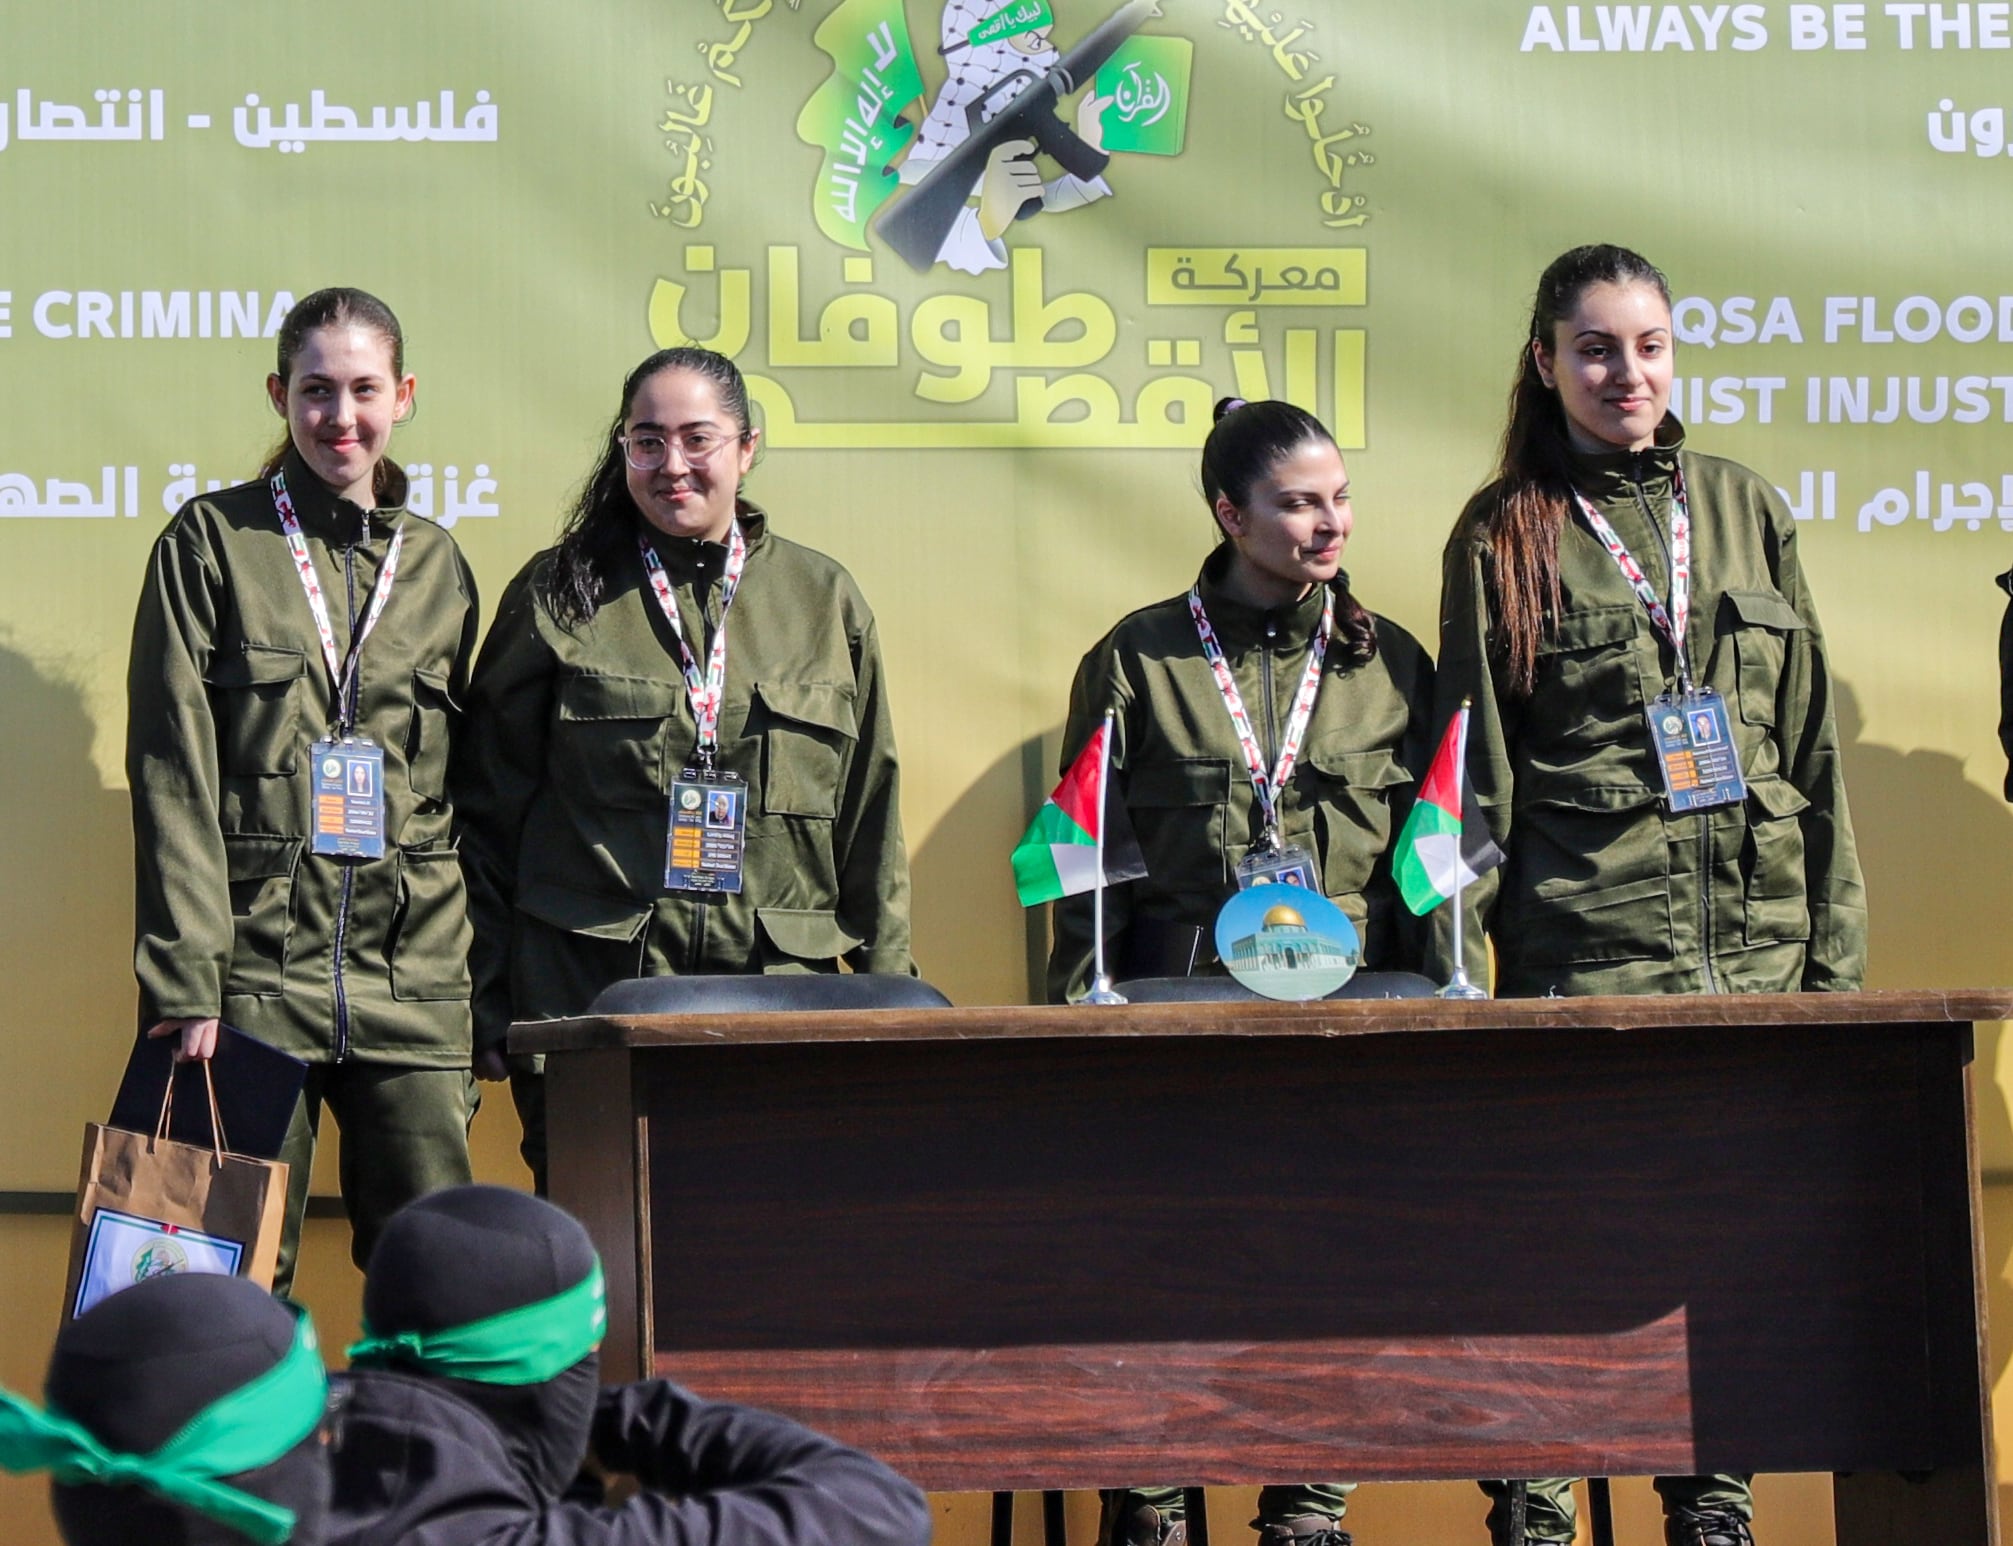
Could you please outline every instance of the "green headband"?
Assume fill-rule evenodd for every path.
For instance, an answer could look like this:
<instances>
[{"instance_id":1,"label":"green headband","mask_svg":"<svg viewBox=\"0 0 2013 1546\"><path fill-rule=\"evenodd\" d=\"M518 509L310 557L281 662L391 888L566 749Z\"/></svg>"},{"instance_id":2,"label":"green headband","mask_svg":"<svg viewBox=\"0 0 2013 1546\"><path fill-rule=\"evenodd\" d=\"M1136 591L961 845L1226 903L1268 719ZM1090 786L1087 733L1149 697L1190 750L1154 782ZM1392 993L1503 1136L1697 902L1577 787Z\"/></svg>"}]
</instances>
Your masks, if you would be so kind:
<instances>
[{"instance_id":1,"label":"green headband","mask_svg":"<svg viewBox=\"0 0 2013 1546\"><path fill-rule=\"evenodd\" d=\"M325 1416L329 1383L307 1311L289 1304L297 1319L292 1347L271 1369L208 1405L157 1450L145 1456L110 1452L85 1428L55 1412L42 1410L0 1389L0 1469L18 1473L46 1470L61 1484L137 1485L171 1502L183 1505L266 1546L279 1546L293 1537L295 1511L219 1481L275 1462L312 1434Z\"/></svg>"},{"instance_id":2,"label":"green headband","mask_svg":"<svg viewBox=\"0 0 2013 1546\"><path fill-rule=\"evenodd\" d=\"M495 1385L518 1386L546 1382L592 1353L604 1337L607 1320L605 1281L598 1257L586 1279L558 1295L471 1323L430 1332L412 1331L380 1335L366 1324L364 1338L347 1349L352 1364L375 1366L407 1364L436 1375Z\"/></svg>"}]
</instances>

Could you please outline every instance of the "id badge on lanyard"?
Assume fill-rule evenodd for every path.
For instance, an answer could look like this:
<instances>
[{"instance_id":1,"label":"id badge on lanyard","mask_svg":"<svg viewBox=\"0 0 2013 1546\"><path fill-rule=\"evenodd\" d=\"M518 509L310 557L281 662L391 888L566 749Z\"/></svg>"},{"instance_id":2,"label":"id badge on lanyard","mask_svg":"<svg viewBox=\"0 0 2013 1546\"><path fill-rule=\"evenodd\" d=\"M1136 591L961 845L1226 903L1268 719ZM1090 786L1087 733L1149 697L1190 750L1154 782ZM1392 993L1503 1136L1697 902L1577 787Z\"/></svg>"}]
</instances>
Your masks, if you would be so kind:
<instances>
[{"instance_id":1,"label":"id badge on lanyard","mask_svg":"<svg viewBox=\"0 0 2013 1546\"><path fill-rule=\"evenodd\" d=\"M317 854L379 859L385 851L384 750L367 738L353 736L313 742L310 753L315 772L311 851Z\"/></svg>"},{"instance_id":2,"label":"id badge on lanyard","mask_svg":"<svg viewBox=\"0 0 2013 1546\"><path fill-rule=\"evenodd\" d=\"M1240 891L1264 884L1285 884L1315 890L1315 870L1313 857L1307 850L1297 845L1283 843L1275 849L1262 846L1248 853L1235 867L1236 883Z\"/></svg>"},{"instance_id":3,"label":"id badge on lanyard","mask_svg":"<svg viewBox=\"0 0 2013 1546\"><path fill-rule=\"evenodd\" d=\"M403 523L394 533L362 620L354 633L347 661L338 656L326 602L302 528L281 473L274 474L270 486L278 518L313 618L331 683L336 722L333 734L310 744L313 775L310 851L318 855L365 859L382 858L386 841L385 758L383 749L367 736L356 734L348 713L349 697L364 645L386 608L395 583L405 535Z\"/></svg>"},{"instance_id":4,"label":"id badge on lanyard","mask_svg":"<svg viewBox=\"0 0 2013 1546\"><path fill-rule=\"evenodd\" d=\"M1684 813L1738 802L1745 797L1745 786L1733 740L1727 705L1719 692L1709 688L1674 695L1660 694L1647 708L1650 730L1671 811Z\"/></svg>"},{"instance_id":5,"label":"id badge on lanyard","mask_svg":"<svg viewBox=\"0 0 2013 1546\"><path fill-rule=\"evenodd\" d=\"M1723 697L1715 689L1695 687L1690 674L1686 632L1690 611L1691 561L1691 525L1680 472L1673 481L1671 550L1672 596L1668 609L1612 525L1584 495L1574 494L1582 515L1648 613L1653 627L1672 645L1681 691L1661 694L1646 706L1646 721L1670 810L1680 814L1736 803L1746 794L1730 718Z\"/></svg>"},{"instance_id":6,"label":"id badge on lanyard","mask_svg":"<svg viewBox=\"0 0 2013 1546\"><path fill-rule=\"evenodd\" d=\"M720 614L705 668L701 669L686 640L668 577L654 549L639 535L639 547L651 587L679 649L690 704L697 729L697 766L683 769L670 794L664 885L665 889L735 895L742 891L749 788L739 774L717 770L718 719L724 699L728 618L744 569L747 547L737 521L730 529L722 581Z\"/></svg>"},{"instance_id":7,"label":"id badge on lanyard","mask_svg":"<svg viewBox=\"0 0 2013 1546\"><path fill-rule=\"evenodd\" d=\"M666 889L736 894L742 891L748 785L735 773L711 774L686 767L672 787L665 878Z\"/></svg>"}]
</instances>

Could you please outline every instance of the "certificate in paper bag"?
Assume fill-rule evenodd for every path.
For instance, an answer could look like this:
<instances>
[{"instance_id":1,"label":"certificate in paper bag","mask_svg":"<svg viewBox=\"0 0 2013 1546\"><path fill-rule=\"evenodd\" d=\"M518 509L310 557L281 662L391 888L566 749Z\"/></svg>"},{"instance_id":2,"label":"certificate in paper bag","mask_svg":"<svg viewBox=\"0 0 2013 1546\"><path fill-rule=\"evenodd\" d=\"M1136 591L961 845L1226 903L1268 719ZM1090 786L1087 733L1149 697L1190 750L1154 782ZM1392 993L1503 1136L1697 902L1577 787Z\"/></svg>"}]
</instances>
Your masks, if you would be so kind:
<instances>
[{"instance_id":1,"label":"certificate in paper bag","mask_svg":"<svg viewBox=\"0 0 2013 1546\"><path fill-rule=\"evenodd\" d=\"M271 1287L281 1238L288 1179L287 1164L230 1153L226 1145L208 1061L201 1063L215 1141L207 1145L181 1143L167 1138L177 1077L171 1076L153 1134L90 1123L86 1126L64 1311L73 1318L112 1293L150 1277L179 1272L208 1272L247 1277L263 1287Z\"/></svg>"}]
</instances>

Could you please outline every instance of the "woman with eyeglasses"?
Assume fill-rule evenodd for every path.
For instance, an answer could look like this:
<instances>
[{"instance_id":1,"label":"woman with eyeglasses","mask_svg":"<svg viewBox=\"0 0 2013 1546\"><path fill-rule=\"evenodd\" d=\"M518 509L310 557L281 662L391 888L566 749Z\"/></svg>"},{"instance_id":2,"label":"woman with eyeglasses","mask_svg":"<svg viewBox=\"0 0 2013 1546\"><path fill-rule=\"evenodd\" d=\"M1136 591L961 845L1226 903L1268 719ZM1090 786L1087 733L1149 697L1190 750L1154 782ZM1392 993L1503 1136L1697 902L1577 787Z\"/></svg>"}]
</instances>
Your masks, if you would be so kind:
<instances>
[{"instance_id":1,"label":"woman with eyeglasses","mask_svg":"<svg viewBox=\"0 0 2013 1546\"><path fill-rule=\"evenodd\" d=\"M739 495L759 442L741 373L721 354L689 346L655 353L631 373L601 455L552 548L534 557L509 586L475 667L464 736L454 749L463 860L471 891L477 1073L510 1080L526 1133L524 1155L544 1191L543 1076L501 1054L511 1021L579 1013L610 983L648 975L815 971L911 972L908 868L900 821L894 741L874 618L852 577L833 560L772 533L766 513Z\"/></svg>"}]
</instances>

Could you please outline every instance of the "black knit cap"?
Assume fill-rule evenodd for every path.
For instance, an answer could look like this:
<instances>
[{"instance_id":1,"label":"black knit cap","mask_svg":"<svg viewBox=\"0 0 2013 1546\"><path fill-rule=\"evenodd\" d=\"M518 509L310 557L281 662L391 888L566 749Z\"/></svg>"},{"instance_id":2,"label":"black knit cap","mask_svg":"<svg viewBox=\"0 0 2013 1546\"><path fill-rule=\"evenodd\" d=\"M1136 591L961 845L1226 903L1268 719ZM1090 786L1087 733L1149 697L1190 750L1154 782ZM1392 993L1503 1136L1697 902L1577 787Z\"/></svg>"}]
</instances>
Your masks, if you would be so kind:
<instances>
[{"instance_id":1,"label":"black knit cap","mask_svg":"<svg viewBox=\"0 0 2013 1546\"><path fill-rule=\"evenodd\" d=\"M142 1282L112 1295L60 1329L43 1389L46 1406L81 1425L114 1452L147 1455L168 1441L198 1412L275 1367L293 1347L296 1318L269 1293L244 1279L208 1274L174 1274ZM52 1484L52 1499L63 1538L73 1546L124 1546L132 1541L164 1546L236 1546L247 1539L232 1529L137 1487ZM230 1479L232 1486L295 1510L298 1522L290 1546L314 1546L321 1538L330 1487L326 1449L319 1429L277 1461Z\"/></svg>"},{"instance_id":2,"label":"black knit cap","mask_svg":"<svg viewBox=\"0 0 2013 1546\"><path fill-rule=\"evenodd\" d=\"M476 1184L431 1193L400 1210L386 1225L367 1264L363 1303L364 1322L373 1335L442 1331L524 1307L577 1287L592 1271L597 1256L584 1228L565 1211L533 1195L507 1188ZM598 1356L592 1354L547 1382L517 1387L424 1375L481 1410L499 1430L514 1460L544 1497L557 1497L573 1479L585 1455L598 1391Z\"/></svg>"}]
</instances>

